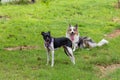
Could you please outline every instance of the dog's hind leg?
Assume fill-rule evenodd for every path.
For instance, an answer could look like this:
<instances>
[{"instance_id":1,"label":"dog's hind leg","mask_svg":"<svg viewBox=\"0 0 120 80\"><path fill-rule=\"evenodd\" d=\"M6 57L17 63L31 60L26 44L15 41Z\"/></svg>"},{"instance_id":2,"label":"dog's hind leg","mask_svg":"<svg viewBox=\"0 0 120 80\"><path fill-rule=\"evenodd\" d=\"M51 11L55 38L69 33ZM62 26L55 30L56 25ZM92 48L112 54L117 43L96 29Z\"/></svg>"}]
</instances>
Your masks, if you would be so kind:
<instances>
[{"instance_id":1,"label":"dog's hind leg","mask_svg":"<svg viewBox=\"0 0 120 80\"><path fill-rule=\"evenodd\" d=\"M72 48L68 47L66 47L66 50L70 58L72 63L75 64L75 58L73 54Z\"/></svg>"},{"instance_id":2,"label":"dog's hind leg","mask_svg":"<svg viewBox=\"0 0 120 80\"><path fill-rule=\"evenodd\" d=\"M63 46L65 54L68 56L69 56L68 51L66 47L67 46Z\"/></svg>"}]
</instances>

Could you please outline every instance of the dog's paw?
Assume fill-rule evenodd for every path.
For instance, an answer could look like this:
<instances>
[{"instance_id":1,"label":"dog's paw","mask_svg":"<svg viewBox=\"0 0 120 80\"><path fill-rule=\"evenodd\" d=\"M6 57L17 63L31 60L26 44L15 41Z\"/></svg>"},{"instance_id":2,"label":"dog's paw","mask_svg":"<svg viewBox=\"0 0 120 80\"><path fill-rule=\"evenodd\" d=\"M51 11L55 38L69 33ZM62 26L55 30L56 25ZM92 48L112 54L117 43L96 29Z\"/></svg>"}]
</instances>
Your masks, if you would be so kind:
<instances>
[{"instance_id":1,"label":"dog's paw","mask_svg":"<svg viewBox=\"0 0 120 80\"><path fill-rule=\"evenodd\" d=\"M73 53L75 50L76 49L73 49Z\"/></svg>"},{"instance_id":2,"label":"dog's paw","mask_svg":"<svg viewBox=\"0 0 120 80\"><path fill-rule=\"evenodd\" d=\"M51 64L51 67L55 66Z\"/></svg>"}]
</instances>

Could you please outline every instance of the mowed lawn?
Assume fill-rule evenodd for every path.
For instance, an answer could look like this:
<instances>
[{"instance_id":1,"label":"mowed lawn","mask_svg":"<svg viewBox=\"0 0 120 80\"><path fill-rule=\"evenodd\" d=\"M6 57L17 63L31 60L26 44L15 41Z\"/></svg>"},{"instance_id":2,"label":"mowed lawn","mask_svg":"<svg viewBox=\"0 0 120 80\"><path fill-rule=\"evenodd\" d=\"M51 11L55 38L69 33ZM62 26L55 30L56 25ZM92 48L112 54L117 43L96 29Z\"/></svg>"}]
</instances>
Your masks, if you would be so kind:
<instances>
[{"instance_id":1,"label":"mowed lawn","mask_svg":"<svg viewBox=\"0 0 120 80\"><path fill-rule=\"evenodd\" d=\"M120 78L120 67L114 69L110 68L104 73L101 70L98 66L103 66L104 68L111 65L119 65L120 63L120 36L115 36L117 37L110 38L106 36L113 32L117 29L120 29L120 9L116 8L115 6L117 2L117 0L49 0L45 3L44 3L39 0L34 4L23 4L19 5L15 4L6 4L0 5L0 80L119 80ZM79 29L80 36L87 36L91 37L94 41L98 42L103 38L107 39L109 42L109 44L102 47L99 47L88 50L89 49L79 49L74 52L74 54L76 59L76 63L77 64L73 65L70 60L65 54L62 48L59 49L55 51L55 65L52 69L50 65L46 66L46 51L44 47L44 42L42 38L41 33L43 31L50 31L53 37L60 37L65 36L65 34L69 24L73 25L77 24L79 25L78 29ZM37 48L35 49L16 50L10 51L3 49L5 48L16 47L19 46L37 46Z\"/></svg>"}]
</instances>

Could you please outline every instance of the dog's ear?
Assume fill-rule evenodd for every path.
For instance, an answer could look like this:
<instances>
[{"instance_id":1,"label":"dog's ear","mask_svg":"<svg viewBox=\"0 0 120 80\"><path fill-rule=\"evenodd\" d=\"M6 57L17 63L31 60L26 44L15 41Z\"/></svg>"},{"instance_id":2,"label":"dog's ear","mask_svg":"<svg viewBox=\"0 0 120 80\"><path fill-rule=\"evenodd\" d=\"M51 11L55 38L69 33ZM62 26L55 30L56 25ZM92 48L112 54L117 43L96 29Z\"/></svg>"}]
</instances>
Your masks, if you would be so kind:
<instances>
[{"instance_id":1,"label":"dog's ear","mask_svg":"<svg viewBox=\"0 0 120 80\"><path fill-rule=\"evenodd\" d=\"M75 25L76 29L78 29L78 24Z\"/></svg>"},{"instance_id":2,"label":"dog's ear","mask_svg":"<svg viewBox=\"0 0 120 80\"><path fill-rule=\"evenodd\" d=\"M50 31L48 31L48 32L50 36Z\"/></svg>"},{"instance_id":3,"label":"dog's ear","mask_svg":"<svg viewBox=\"0 0 120 80\"><path fill-rule=\"evenodd\" d=\"M44 35L44 32L41 32L41 35Z\"/></svg>"},{"instance_id":4,"label":"dog's ear","mask_svg":"<svg viewBox=\"0 0 120 80\"><path fill-rule=\"evenodd\" d=\"M71 24L69 24L69 27L71 27Z\"/></svg>"}]
</instances>

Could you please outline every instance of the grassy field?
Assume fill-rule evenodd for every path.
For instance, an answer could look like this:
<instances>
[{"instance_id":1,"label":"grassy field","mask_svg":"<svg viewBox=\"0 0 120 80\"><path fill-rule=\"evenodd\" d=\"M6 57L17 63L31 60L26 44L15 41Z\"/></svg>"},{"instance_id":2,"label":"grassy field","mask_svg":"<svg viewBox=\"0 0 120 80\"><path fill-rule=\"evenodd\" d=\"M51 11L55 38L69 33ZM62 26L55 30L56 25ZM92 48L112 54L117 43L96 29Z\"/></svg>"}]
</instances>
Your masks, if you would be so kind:
<instances>
[{"instance_id":1,"label":"grassy field","mask_svg":"<svg viewBox=\"0 0 120 80\"><path fill-rule=\"evenodd\" d=\"M120 68L118 68L113 71L108 71L106 75L103 77L101 77L102 74L101 70L96 66L99 65L104 66L108 66L112 64L116 64L120 63L120 36L118 36L114 38L105 37L105 35L107 35L111 33L115 30L120 28L120 9L118 9L114 7L116 4L116 0L47 0L49 1L45 3L38 1L34 4L23 4L19 5L15 4L6 4L0 5L0 80L119 80L120 78ZM46 66L46 50L45 52L42 36L40 35L41 31L51 31L51 33L54 37L58 37L65 36L66 30L68 26L68 24L72 24L73 25L78 24L79 26L79 31L81 36L89 36L95 40L93 41L99 42L102 38L106 38L109 42L109 44L102 47L96 48L94 48L90 50L84 49L75 51L74 53L76 60L76 64L74 65L70 62L69 58L65 55L63 50L62 48L55 51L55 65L52 69L50 65ZM7 47L24 46L22 45L37 46L39 47L36 49L21 50L9 51L3 49ZM113 19L119 19L118 21L114 21Z\"/></svg>"}]
</instances>

